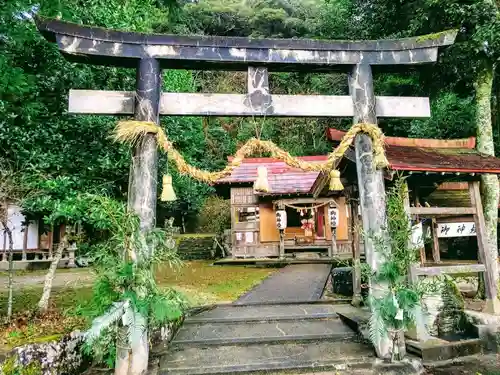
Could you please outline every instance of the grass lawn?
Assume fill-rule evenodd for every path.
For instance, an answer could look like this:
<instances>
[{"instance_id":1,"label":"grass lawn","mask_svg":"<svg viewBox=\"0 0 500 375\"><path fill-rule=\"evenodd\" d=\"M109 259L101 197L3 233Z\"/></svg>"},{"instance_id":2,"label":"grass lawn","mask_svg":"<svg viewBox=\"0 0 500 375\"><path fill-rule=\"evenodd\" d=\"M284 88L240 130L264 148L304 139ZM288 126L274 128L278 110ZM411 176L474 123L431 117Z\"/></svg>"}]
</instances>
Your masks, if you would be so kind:
<instances>
[{"instance_id":1,"label":"grass lawn","mask_svg":"<svg viewBox=\"0 0 500 375\"><path fill-rule=\"evenodd\" d=\"M82 317L75 316L79 307L84 306L92 294L92 285L82 285L82 287L57 287L53 289L51 298L52 310L44 319L28 318L29 314L22 312L35 311L42 289L42 285L37 285L15 290L14 295L14 312L18 314L17 318L12 324L4 326L0 332L0 350L5 349L25 343L50 340L76 329L85 329L88 324ZM250 289L276 270L272 268L263 268L232 266L212 266L212 261L191 261L186 263L180 269L173 269L165 265L159 268L156 273L158 284L162 287L172 287L182 292L193 306L223 302L231 302ZM6 309L7 293L4 289L0 294L0 314L5 317ZM88 270L76 269L74 270L58 270L58 276L63 277L72 273L91 272ZM20 276L28 278L31 274L24 272ZM40 275L39 270L35 274Z\"/></svg>"},{"instance_id":2,"label":"grass lawn","mask_svg":"<svg viewBox=\"0 0 500 375\"><path fill-rule=\"evenodd\" d=\"M167 266L161 267L156 272L158 285L168 287L172 287L184 293L193 305L197 305L208 304L218 302L230 302L235 300L242 294L261 282L264 278L277 270L274 268L263 268L232 266L212 266L210 261L192 261L187 263L179 269L173 270Z\"/></svg>"}]
</instances>

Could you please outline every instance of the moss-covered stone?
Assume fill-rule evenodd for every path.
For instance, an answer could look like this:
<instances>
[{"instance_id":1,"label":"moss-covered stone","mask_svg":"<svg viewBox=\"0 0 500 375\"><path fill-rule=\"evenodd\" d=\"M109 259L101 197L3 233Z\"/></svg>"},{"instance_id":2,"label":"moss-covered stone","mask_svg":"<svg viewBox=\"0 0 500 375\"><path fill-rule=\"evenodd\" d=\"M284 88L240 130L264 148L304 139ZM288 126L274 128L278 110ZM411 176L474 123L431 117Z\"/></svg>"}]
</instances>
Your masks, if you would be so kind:
<instances>
[{"instance_id":1,"label":"moss-covered stone","mask_svg":"<svg viewBox=\"0 0 500 375\"><path fill-rule=\"evenodd\" d=\"M435 41L448 34L452 34L457 32L459 30L455 29L449 29L451 30L447 30L435 33L428 34L417 37L416 40L419 44L420 43L428 41Z\"/></svg>"},{"instance_id":2,"label":"moss-covered stone","mask_svg":"<svg viewBox=\"0 0 500 375\"><path fill-rule=\"evenodd\" d=\"M199 260L214 259L216 255L216 249L214 246L214 234L185 234L176 236L176 240L178 248L178 253L183 260Z\"/></svg>"},{"instance_id":3,"label":"moss-covered stone","mask_svg":"<svg viewBox=\"0 0 500 375\"><path fill-rule=\"evenodd\" d=\"M44 343L40 343L25 345L20 347L14 348L6 360L0 366L0 375L44 375L77 374L84 362L84 357L80 350L83 339L83 335L76 332L62 338L61 340Z\"/></svg>"},{"instance_id":4,"label":"moss-covered stone","mask_svg":"<svg viewBox=\"0 0 500 375\"><path fill-rule=\"evenodd\" d=\"M0 373L3 375L42 375L43 373L42 368L40 362L35 360L27 365L22 365L16 355L13 355L6 359L0 368Z\"/></svg>"}]
</instances>

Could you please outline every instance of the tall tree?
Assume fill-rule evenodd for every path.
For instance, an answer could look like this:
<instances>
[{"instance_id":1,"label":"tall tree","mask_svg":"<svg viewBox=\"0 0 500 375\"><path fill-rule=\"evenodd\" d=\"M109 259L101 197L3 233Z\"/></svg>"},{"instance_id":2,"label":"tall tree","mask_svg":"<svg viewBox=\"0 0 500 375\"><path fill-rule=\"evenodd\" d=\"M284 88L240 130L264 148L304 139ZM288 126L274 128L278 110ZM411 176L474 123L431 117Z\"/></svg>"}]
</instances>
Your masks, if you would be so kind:
<instances>
[{"instance_id":1,"label":"tall tree","mask_svg":"<svg viewBox=\"0 0 500 375\"><path fill-rule=\"evenodd\" d=\"M20 174L11 167L8 163L2 162L0 165L0 223L4 236L7 240L8 248L7 254L8 260L8 291L7 314L7 319L10 321L12 317L13 297L13 280L14 274L13 259L14 245L12 224L11 224L9 216L9 209L14 205L19 205L21 201L26 193L26 191L23 187Z\"/></svg>"}]
</instances>

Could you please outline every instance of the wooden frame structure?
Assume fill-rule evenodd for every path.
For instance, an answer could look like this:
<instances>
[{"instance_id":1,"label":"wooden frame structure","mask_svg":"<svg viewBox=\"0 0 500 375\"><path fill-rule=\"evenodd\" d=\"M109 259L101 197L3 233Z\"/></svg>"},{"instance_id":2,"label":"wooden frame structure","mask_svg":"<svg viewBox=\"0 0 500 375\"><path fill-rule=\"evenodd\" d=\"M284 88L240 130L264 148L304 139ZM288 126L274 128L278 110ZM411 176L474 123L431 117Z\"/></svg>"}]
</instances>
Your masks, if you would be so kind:
<instances>
[{"instance_id":1,"label":"wooden frame structure","mask_svg":"<svg viewBox=\"0 0 500 375\"><path fill-rule=\"evenodd\" d=\"M384 104L395 100L375 97L373 87L372 66L412 65L437 61L439 47L452 44L456 36L456 31L420 37L397 40L362 41L329 41L282 39L259 39L161 35L146 34L109 30L42 18L36 18L37 27L48 40L56 42L61 52L71 61L136 68L137 74L135 95L119 93L72 93L69 108L75 113L89 113L96 101L101 102L98 113L131 114L132 108L136 120L158 123L162 110L172 115L199 114L216 116L235 115L271 116L275 115L312 116L353 116L353 123L377 123L377 117L389 112L389 107L394 108L390 115L422 117L429 116L428 103L419 99L397 98L398 103L411 103L410 107L390 106ZM161 101L161 70L166 68L242 70L248 70L248 94L234 98L224 97L223 100L234 100L236 111L225 106L218 96L191 96L189 101L197 104L186 107L186 97L168 95ZM343 109L333 104L349 101L345 98L289 97L274 97L270 94L267 73L268 69L279 71L329 71L340 70L349 72L349 88L352 102ZM155 226L157 189L157 148L154 134L147 134L135 147L131 171L131 182L129 188L129 205L139 216L143 231ZM385 209L385 192L382 172L374 168L372 141L367 134L358 134L355 140L356 163L363 228L377 235L381 233L386 220ZM375 271L381 262L369 240L365 244L367 262ZM390 345L386 337L381 343L374 343L379 357L389 357ZM319 111L309 109L305 106L296 106L297 100L314 102Z\"/></svg>"},{"instance_id":2,"label":"wooden frame structure","mask_svg":"<svg viewBox=\"0 0 500 375\"><path fill-rule=\"evenodd\" d=\"M475 224L478 248L478 257L481 264L465 265L458 265L448 266L444 265L426 266L421 267L417 266L412 267L410 271L410 279L415 282L418 280L418 276L433 276L445 274L485 272L485 284L486 304L484 312L495 314L500 314L500 301L498 298L498 254L490 253L489 249L483 210L480 192L479 180L470 180L468 183L468 188L471 207L408 207L408 215L413 216L418 215L426 217L432 217L434 223L436 217L442 216L465 215L472 215ZM439 246L437 243L437 233L433 231L433 259L435 263L440 263Z\"/></svg>"}]
</instances>

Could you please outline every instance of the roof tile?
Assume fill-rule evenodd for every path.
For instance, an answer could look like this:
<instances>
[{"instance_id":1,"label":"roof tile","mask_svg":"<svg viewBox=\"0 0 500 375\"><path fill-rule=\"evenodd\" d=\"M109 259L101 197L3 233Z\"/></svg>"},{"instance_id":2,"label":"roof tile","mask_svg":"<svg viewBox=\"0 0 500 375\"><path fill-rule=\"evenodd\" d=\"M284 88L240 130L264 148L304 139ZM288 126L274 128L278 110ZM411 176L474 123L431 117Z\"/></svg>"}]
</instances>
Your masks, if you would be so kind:
<instances>
[{"instance_id":1,"label":"roof tile","mask_svg":"<svg viewBox=\"0 0 500 375\"><path fill-rule=\"evenodd\" d=\"M309 172L290 167L285 163L277 159L269 158L249 158L243 160L240 166L236 167L231 174L231 175L219 180L216 184L253 183L257 177L257 168L263 166L267 168L268 172L268 178L270 189L269 195L278 194L306 194L310 192L320 172ZM319 162L327 160L327 155L311 156L300 157L300 159L312 162Z\"/></svg>"}]
</instances>

